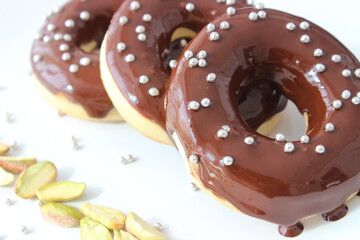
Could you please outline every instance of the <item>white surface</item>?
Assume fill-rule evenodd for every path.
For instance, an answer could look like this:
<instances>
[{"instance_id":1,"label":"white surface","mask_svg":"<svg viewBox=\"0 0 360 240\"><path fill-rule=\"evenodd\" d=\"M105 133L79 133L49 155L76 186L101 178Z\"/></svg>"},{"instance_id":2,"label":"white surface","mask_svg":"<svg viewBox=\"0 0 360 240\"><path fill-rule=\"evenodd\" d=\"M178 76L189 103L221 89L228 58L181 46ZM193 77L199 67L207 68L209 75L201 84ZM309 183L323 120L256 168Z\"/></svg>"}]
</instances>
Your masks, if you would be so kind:
<instances>
[{"instance_id":1,"label":"white surface","mask_svg":"<svg viewBox=\"0 0 360 240\"><path fill-rule=\"evenodd\" d=\"M0 113L7 111L13 115L14 122L6 125L1 119L0 126L0 142L15 140L22 144L18 151L11 152L12 155L35 156L40 160L49 160L55 163L59 171L58 180L84 181L88 188L83 198L70 204L78 206L87 201L120 209L125 212L134 211L151 223L160 222L164 225L164 232L171 240L192 240L283 239L277 232L277 226L236 213L222 206L203 193L190 191L188 185L190 181L183 164L174 148L155 143L143 137L125 124L103 124L87 122L69 117L58 117L56 111L45 102L34 87L31 79L28 75L29 65L29 52L33 35L41 27L43 15L47 9L63 2L62 0L30 0L7 1L2 0L0 10L0 45L1 49L0 62L0 85L6 87L0 91ZM79 239L79 229L66 229L54 226L41 219L37 200L21 200L15 196L11 187L0 188L0 239L8 240ZM278 0L267 0L267 6L304 16L329 30L356 54L360 57L359 15L360 3L355 0L336 1L332 0L322 1L304 0L300 1ZM329 224L317 217L304 222L305 230L298 240L328 239L344 239L348 240L359 239L358 228L360 221L360 198L356 198L348 204L350 209L349 214L339 222ZM130 153L140 159L137 163L126 165L120 164L120 157ZM78 152L71 149L71 135L79 137L84 148ZM18 233L23 224L30 229L30 233L24 236ZM16 203L10 207L4 206L3 201L7 198L15 199ZM285 115L284 122L288 121Z\"/></svg>"}]
</instances>

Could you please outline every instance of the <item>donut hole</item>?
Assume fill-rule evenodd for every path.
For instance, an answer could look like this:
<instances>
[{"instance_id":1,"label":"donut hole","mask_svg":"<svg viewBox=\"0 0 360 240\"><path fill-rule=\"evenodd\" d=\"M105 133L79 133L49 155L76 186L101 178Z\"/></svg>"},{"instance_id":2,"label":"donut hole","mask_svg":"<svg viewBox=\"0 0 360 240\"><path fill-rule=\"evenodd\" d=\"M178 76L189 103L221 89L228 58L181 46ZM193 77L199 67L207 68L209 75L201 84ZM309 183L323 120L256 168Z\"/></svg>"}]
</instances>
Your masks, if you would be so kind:
<instances>
[{"instance_id":1,"label":"donut hole","mask_svg":"<svg viewBox=\"0 0 360 240\"><path fill-rule=\"evenodd\" d=\"M175 29L171 36L169 46L164 48L161 52L161 56L160 57L162 60L163 65L163 69L169 74L171 73L171 69L169 65L170 61L179 57L183 50L186 46L196 35L196 31L186 27L180 27Z\"/></svg>"},{"instance_id":2,"label":"donut hole","mask_svg":"<svg viewBox=\"0 0 360 240\"><path fill-rule=\"evenodd\" d=\"M288 141L299 141L302 135L311 135L316 133L322 129L322 120L325 119L326 109L326 104L314 104L318 101L323 102L322 96L317 87L313 86L304 75L299 70L281 64L273 63L258 63L246 69L239 67L236 71L230 85L230 90L235 98L236 106L241 117L250 129L265 137L275 139L276 134L283 133ZM273 127L271 120L276 114L279 119L278 123ZM311 98L302 96L303 91L307 93L306 96L311 96ZM269 125L273 130L269 131Z\"/></svg>"},{"instance_id":3,"label":"donut hole","mask_svg":"<svg viewBox=\"0 0 360 240\"><path fill-rule=\"evenodd\" d=\"M89 20L85 22L82 22L78 29L77 37L75 41L76 45L85 53L92 53L99 54L100 48L105 35L111 20L111 14L106 12L102 13L99 13Z\"/></svg>"}]
</instances>

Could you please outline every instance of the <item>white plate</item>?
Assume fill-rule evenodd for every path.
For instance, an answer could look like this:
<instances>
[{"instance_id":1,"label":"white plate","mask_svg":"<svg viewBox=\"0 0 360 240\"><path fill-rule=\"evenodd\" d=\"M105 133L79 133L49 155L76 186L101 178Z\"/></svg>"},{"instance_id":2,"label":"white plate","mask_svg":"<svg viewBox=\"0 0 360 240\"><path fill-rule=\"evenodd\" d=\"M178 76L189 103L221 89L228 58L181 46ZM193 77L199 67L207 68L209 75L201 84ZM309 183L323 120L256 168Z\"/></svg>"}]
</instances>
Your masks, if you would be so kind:
<instances>
[{"instance_id":1,"label":"white plate","mask_svg":"<svg viewBox=\"0 0 360 240\"><path fill-rule=\"evenodd\" d=\"M219 204L202 192L192 192L189 188L190 180L183 164L174 148L155 143L145 138L125 124L104 124L87 122L69 117L58 117L56 111L44 101L33 85L32 79L28 76L29 64L29 52L33 36L42 24L42 17L47 10L63 0L19 0L17 1L1 1L0 14L0 44L1 48L0 63L0 85L6 87L0 91L0 113L7 111L13 115L14 122L9 124L0 123L0 141L16 140L21 146L13 155L35 156L40 160L49 160L55 163L59 171L58 180L82 181L88 184L88 188L83 198L70 204L78 206L87 201L120 209L125 212L134 211L152 223L159 222L163 224L165 233L171 240L211 240L264 239L269 240L282 238L277 232L277 226L236 213ZM300 1L278 0L268 0L266 6L279 9L303 16L317 23L330 31L359 57L360 55L359 12L360 4L357 0L336 1L332 0L322 1L304 0ZM66 229L54 226L44 221L40 215L38 201L18 199L13 193L12 188L0 188L0 239L11 240L79 239L79 229ZM347 216L339 222L331 223L326 222L317 217L304 222L305 231L297 240L324 239L344 239L348 240L359 239L358 228L360 221L360 198L356 198L348 204L350 210ZM120 163L121 156L131 153L139 159L135 164L124 165ZM71 147L71 135L81 138L82 150L74 152ZM7 198L17 200L13 206L9 207L1 203ZM23 224L30 229L30 233L26 235L19 234L19 230ZM284 116L283 122L288 123L288 116Z\"/></svg>"}]
</instances>

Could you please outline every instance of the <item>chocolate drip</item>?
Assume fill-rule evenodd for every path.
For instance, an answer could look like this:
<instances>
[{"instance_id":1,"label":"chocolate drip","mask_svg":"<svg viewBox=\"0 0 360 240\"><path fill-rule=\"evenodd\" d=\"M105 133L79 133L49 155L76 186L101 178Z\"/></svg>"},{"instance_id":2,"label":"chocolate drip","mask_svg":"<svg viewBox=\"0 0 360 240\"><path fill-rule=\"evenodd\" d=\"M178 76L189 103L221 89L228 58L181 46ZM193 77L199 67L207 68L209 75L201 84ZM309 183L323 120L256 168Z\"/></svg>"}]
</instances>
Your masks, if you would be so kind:
<instances>
[{"instance_id":1,"label":"chocolate drip","mask_svg":"<svg viewBox=\"0 0 360 240\"><path fill-rule=\"evenodd\" d=\"M322 218L326 221L332 222L337 221L346 216L348 209L347 205L343 204L343 205L339 207L332 211L322 214Z\"/></svg>"},{"instance_id":2,"label":"chocolate drip","mask_svg":"<svg viewBox=\"0 0 360 240\"><path fill-rule=\"evenodd\" d=\"M297 224L290 226L279 226L278 229L279 232L282 236L287 237L296 237L298 236L303 232L304 228L303 224L300 222L297 223Z\"/></svg>"}]
</instances>

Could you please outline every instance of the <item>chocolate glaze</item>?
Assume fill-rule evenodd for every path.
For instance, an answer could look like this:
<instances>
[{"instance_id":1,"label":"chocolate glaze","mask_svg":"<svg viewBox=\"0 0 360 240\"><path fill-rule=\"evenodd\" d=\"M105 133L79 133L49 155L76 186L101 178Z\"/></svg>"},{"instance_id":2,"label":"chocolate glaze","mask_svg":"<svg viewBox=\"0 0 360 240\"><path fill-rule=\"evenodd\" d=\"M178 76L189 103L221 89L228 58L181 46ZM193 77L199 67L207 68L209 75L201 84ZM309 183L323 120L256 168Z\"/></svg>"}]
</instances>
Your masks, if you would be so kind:
<instances>
[{"instance_id":1,"label":"chocolate glaze","mask_svg":"<svg viewBox=\"0 0 360 240\"><path fill-rule=\"evenodd\" d=\"M359 190L360 182L360 124L358 120L360 113L360 107L352 103L352 99L360 89L360 81L354 75L348 78L341 76L344 69L354 70L360 67L358 60L336 39L324 30L311 22L309 30L301 30L298 26L304 19L274 10L266 9L267 19L249 20L250 11L260 11L250 8L238 10L236 15L230 17L225 15L212 22L218 27L223 20L229 21L231 28L227 30L217 30L221 38L217 41L208 41L209 33L204 30L186 48L196 53L204 49L208 54L206 68L190 68L186 59L180 59L177 68L172 74L168 96L166 116L168 133L177 135L187 155L196 154L200 159L192 173L214 194L248 215L284 226L296 225L303 218L332 211L342 205L350 195ZM245 123L238 109L237 93L243 82L250 82L256 79L267 79L279 85L283 94L295 103L301 113L307 113L309 117L307 134L310 138L310 143L293 142L296 151L289 153L284 152L285 142L279 142L257 133ZM211 106L194 111L187 108L190 101L200 101L207 96L212 102ZM232 129L227 139L219 139L215 133L226 123ZM232 156L235 162L230 166L225 166L221 160L226 156ZM213 72L218 75L215 83L206 82L206 76ZM313 69L318 62L327 66L324 72L318 73ZM343 106L338 110L333 109L332 102L340 98ZM340 97L345 89L351 91L352 98L345 100ZM340 54L343 60L339 63L331 62L332 54ZM330 133L324 130L326 123L334 123L335 131ZM246 145L243 140L249 136L255 137L254 145ZM314 51L319 47L325 52L321 58L314 57ZM324 145L327 151L323 154L316 153L315 148L319 145ZM300 38L307 33L311 39L310 43L301 43ZM290 22L294 22L298 28L292 31L287 30L286 25Z\"/></svg>"},{"instance_id":2,"label":"chocolate glaze","mask_svg":"<svg viewBox=\"0 0 360 240\"><path fill-rule=\"evenodd\" d=\"M188 12L185 8L187 1L178 0L164 1L165 0L139 1L141 7L135 11L130 10L129 7L132 0L125 0L119 9L115 14L109 28L106 49L106 56L107 64L114 79L120 90L131 105L140 113L145 117L152 120L161 126L165 128L165 122L164 101L166 94L166 90L168 86L169 70L163 63L162 54L170 47L172 35L176 29L183 27L191 29L198 32L208 23L225 12L228 7L225 3L218 3L214 0L212 1L196 0L191 1L195 6L194 11ZM138 34L134 31L138 25L142 25L146 28L145 33L147 40L143 42L138 40ZM123 42L127 45L127 49L121 53L117 52L116 46L119 42ZM147 75L151 80L146 84L140 84L138 80L141 75ZM149 95L148 90L155 87L161 92L158 96L154 97ZM238 7L248 6L245 0L236 0L233 6ZM126 55L131 54L135 55L136 61L129 63L124 60ZM126 16L129 20L128 24L122 25L118 24L120 16ZM151 22L144 22L141 17L145 14L149 14L153 17ZM137 101L133 100L135 95Z\"/></svg>"},{"instance_id":3,"label":"chocolate glaze","mask_svg":"<svg viewBox=\"0 0 360 240\"><path fill-rule=\"evenodd\" d=\"M347 205L343 204L343 205L332 211L325 213L322 214L323 219L330 222L338 221L339 220L346 216L348 209Z\"/></svg>"},{"instance_id":4,"label":"chocolate glaze","mask_svg":"<svg viewBox=\"0 0 360 240\"><path fill-rule=\"evenodd\" d=\"M300 222L299 222L294 225L290 226L279 226L278 229L279 233L283 236L286 237L296 237L300 235L303 232L304 228L303 224Z\"/></svg>"},{"instance_id":5,"label":"chocolate glaze","mask_svg":"<svg viewBox=\"0 0 360 240\"><path fill-rule=\"evenodd\" d=\"M72 102L81 104L90 116L96 118L103 118L113 107L113 106L102 84L99 67L99 54L95 52L93 53L85 53L80 47L81 44L95 40L99 47L110 22L112 15L118 8L123 0L79 1L81 0L73 0L64 5L59 13L55 13L48 19L43 27L39 32L40 36L50 36L53 40L47 43L43 41L43 38L34 42L31 52L31 59L35 55L42 55L42 60L38 62L32 61L32 68L38 80L49 90L54 94L63 94ZM59 50L59 46L64 43L68 44L71 48L67 51L72 55L71 59L67 61L63 61L61 57L63 53ZM63 34L70 34L72 38L71 42L63 40L58 41L54 40L54 36L58 33ZM82 57L89 57L92 63L88 66L82 66L78 63ZM80 19L80 12L85 11L90 12L90 19L86 21ZM65 27L64 22L68 19L72 19L75 23L75 28L70 28ZM71 64L79 64L79 71L76 73L72 73L68 70ZM53 24L57 27L53 32L47 29L48 24Z\"/></svg>"}]
</instances>

